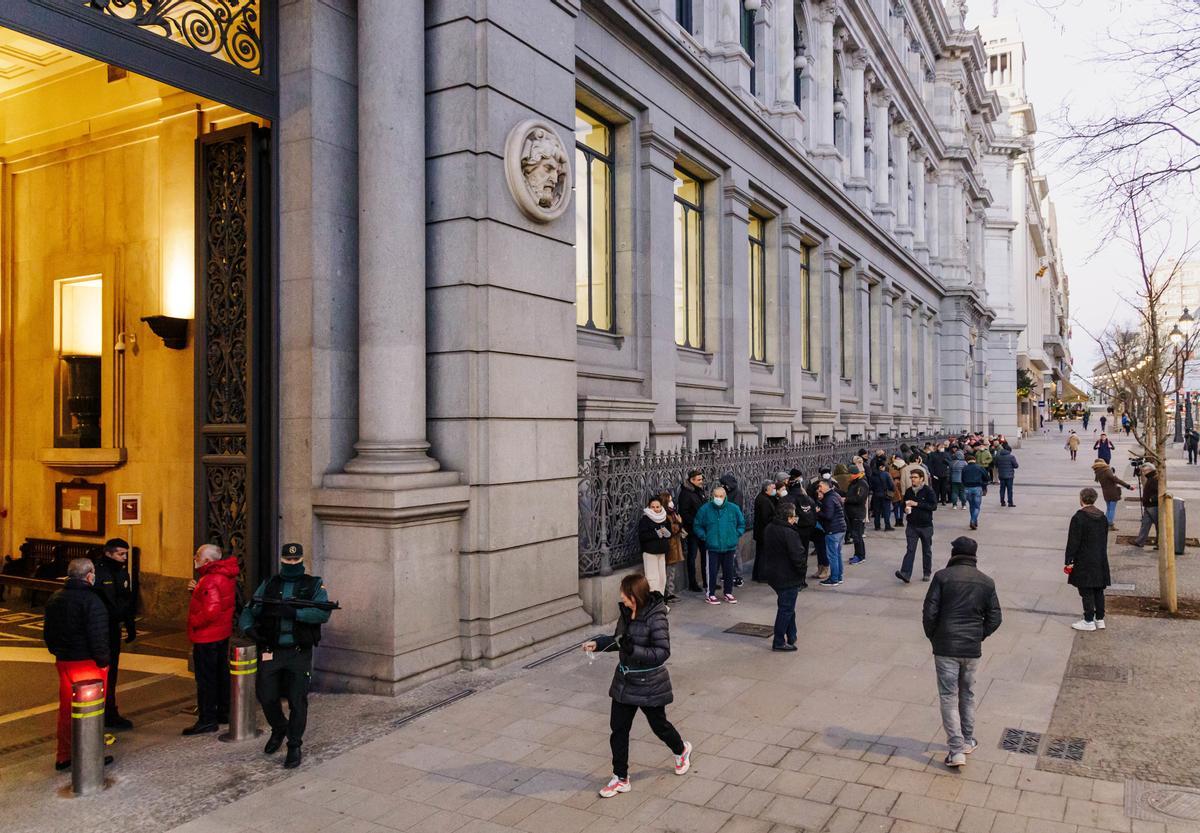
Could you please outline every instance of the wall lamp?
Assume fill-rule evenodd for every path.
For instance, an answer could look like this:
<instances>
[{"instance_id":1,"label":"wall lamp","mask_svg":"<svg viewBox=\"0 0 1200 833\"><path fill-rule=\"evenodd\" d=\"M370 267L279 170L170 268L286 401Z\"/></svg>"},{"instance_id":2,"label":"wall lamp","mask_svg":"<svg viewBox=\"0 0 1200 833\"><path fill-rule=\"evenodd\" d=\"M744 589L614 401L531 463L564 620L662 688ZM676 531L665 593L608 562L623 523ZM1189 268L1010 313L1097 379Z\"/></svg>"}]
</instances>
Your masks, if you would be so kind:
<instances>
[{"instance_id":1,"label":"wall lamp","mask_svg":"<svg viewBox=\"0 0 1200 833\"><path fill-rule=\"evenodd\" d=\"M185 349L187 345L188 324L190 319L174 317L165 315L142 316L141 321L147 323L153 333L161 338L165 346L169 349Z\"/></svg>"}]
</instances>

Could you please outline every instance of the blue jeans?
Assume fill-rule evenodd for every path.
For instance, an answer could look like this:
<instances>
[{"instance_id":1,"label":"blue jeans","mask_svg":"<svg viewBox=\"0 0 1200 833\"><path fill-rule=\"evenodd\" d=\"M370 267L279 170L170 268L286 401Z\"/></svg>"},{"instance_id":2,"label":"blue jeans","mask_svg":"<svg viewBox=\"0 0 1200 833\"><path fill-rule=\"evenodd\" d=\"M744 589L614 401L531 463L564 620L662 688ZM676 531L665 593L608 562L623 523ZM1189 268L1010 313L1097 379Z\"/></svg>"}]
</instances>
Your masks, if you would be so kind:
<instances>
[{"instance_id":1,"label":"blue jeans","mask_svg":"<svg viewBox=\"0 0 1200 833\"><path fill-rule=\"evenodd\" d=\"M735 551L719 552L709 549L707 553L707 561L708 595L717 596L716 588L718 568L722 571L723 591L726 595L731 595L733 590L733 582L735 574L734 567L734 561Z\"/></svg>"},{"instance_id":2,"label":"blue jeans","mask_svg":"<svg viewBox=\"0 0 1200 833\"><path fill-rule=\"evenodd\" d=\"M777 647L787 644L795 644L797 637L795 607L800 589L799 586L785 589L777 590L777 612L774 626L773 647Z\"/></svg>"},{"instance_id":3,"label":"blue jeans","mask_svg":"<svg viewBox=\"0 0 1200 833\"><path fill-rule=\"evenodd\" d=\"M825 539L826 551L830 569L830 580L835 582L842 581L843 571L842 554L843 532L827 534Z\"/></svg>"},{"instance_id":4,"label":"blue jeans","mask_svg":"<svg viewBox=\"0 0 1200 833\"><path fill-rule=\"evenodd\" d=\"M983 492L981 487L975 486L964 488L966 500L970 513L970 523L975 524L977 523L981 506Z\"/></svg>"},{"instance_id":5,"label":"blue jeans","mask_svg":"<svg viewBox=\"0 0 1200 833\"><path fill-rule=\"evenodd\" d=\"M1006 501L1006 493L1007 495L1007 503L1011 505L1013 502L1013 490L1014 478L1000 478L999 482L1000 488L1000 499L1002 506Z\"/></svg>"},{"instance_id":6,"label":"blue jeans","mask_svg":"<svg viewBox=\"0 0 1200 833\"><path fill-rule=\"evenodd\" d=\"M960 503L966 506L966 500L963 492L964 488L961 482L953 482L951 485L951 505L956 507Z\"/></svg>"},{"instance_id":7,"label":"blue jeans","mask_svg":"<svg viewBox=\"0 0 1200 833\"><path fill-rule=\"evenodd\" d=\"M975 674L981 661L981 658L967 658L949 657L934 655L941 715L949 749L952 754L964 752L967 742L974 739L975 703L973 689Z\"/></svg>"},{"instance_id":8,"label":"blue jeans","mask_svg":"<svg viewBox=\"0 0 1200 833\"><path fill-rule=\"evenodd\" d=\"M1106 517L1111 527L1115 522L1115 516L1119 504L1119 500L1106 501Z\"/></svg>"}]
</instances>

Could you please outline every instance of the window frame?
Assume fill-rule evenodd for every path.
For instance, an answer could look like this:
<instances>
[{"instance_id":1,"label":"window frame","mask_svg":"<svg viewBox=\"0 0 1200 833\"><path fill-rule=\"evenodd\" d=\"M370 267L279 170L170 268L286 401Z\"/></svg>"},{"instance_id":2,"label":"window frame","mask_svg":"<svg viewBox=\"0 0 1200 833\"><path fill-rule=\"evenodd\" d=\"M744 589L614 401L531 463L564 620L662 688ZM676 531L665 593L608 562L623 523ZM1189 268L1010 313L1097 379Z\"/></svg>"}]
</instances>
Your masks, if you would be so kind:
<instances>
[{"instance_id":1,"label":"window frame","mask_svg":"<svg viewBox=\"0 0 1200 833\"><path fill-rule=\"evenodd\" d=\"M696 184L697 202L693 203L678 194L678 188L673 188L673 220L676 234L682 234L682 243L678 249L683 258L682 264L677 260L675 270L682 270L683 312L683 342L675 337L677 347L700 350L704 350L705 326L705 284L704 261L705 229L703 203L705 182L677 165L674 169L677 180L681 176ZM692 333L690 327L691 314L688 265L688 244L689 212L697 217L696 227L699 237L695 250L697 254L696 275L696 318L698 333ZM675 209L682 213L675 217Z\"/></svg>"},{"instance_id":2,"label":"window frame","mask_svg":"<svg viewBox=\"0 0 1200 833\"><path fill-rule=\"evenodd\" d=\"M740 44L750 60L750 86L749 91L751 95L757 97L757 84L756 79L757 71L756 28L757 12L747 9L744 4L739 3L741 13L739 20L739 36Z\"/></svg>"},{"instance_id":3,"label":"window frame","mask_svg":"<svg viewBox=\"0 0 1200 833\"><path fill-rule=\"evenodd\" d=\"M694 25L694 0L676 0L675 5L675 19L682 29L690 34L695 34Z\"/></svg>"},{"instance_id":4,"label":"window frame","mask_svg":"<svg viewBox=\"0 0 1200 833\"><path fill-rule=\"evenodd\" d=\"M585 170L576 170L576 200L580 181L587 181L589 198L591 194L591 166L598 161L608 167L608 255L609 275L607 296L609 327L598 326L595 322L594 307L595 295L593 275L594 259L592 252L593 205L591 199L587 199L587 229L588 308L585 323L579 323L579 314L577 309L576 326L599 332L616 333L616 179L614 126L591 110L577 103L576 110L603 126L608 132L608 155L602 154L576 139L576 152L584 155L586 162ZM579 206L578 201L575 208L578 214ZM580 246L580 241L576 240L576 246Z\"/></svg>"},{"instance_id":5,"label":"window frame","mask_svg":"<svg viewBox=\"0 0 1200 833\"><path fill-rule=\"evenodd\" d=\"M767 219L752 212L747 228L749 255L749 311L750 361L767 362L767 319L766 286L766 233ZM759 237L754 237L753 228L756 222L759 228ZM755 259L756 249L758 270L755 275ZM755 303L756 295L758 302L756 310Z\"/></svg>"}]
</instances>

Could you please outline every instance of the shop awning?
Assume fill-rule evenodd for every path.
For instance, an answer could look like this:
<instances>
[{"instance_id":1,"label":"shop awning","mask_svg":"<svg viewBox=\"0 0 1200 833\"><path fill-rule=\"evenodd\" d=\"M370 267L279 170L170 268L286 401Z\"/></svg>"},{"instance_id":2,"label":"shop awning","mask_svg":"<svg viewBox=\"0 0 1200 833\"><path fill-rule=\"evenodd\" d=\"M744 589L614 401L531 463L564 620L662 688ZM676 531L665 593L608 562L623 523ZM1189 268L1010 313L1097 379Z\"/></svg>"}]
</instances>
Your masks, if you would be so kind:
<instances>
[{"instance_id":1,"label":"shop awning","mask_svg":"<svg viewBox=\"0 0 1200 833\"><path fill-rule=\"evenodd\" d=\"M1084 403L1088 402L1090 398L1088 394L1072 384L1068 379L1061 379L1063 391L1061 401L1068 403Z\"/></svg>"}]
</instances>

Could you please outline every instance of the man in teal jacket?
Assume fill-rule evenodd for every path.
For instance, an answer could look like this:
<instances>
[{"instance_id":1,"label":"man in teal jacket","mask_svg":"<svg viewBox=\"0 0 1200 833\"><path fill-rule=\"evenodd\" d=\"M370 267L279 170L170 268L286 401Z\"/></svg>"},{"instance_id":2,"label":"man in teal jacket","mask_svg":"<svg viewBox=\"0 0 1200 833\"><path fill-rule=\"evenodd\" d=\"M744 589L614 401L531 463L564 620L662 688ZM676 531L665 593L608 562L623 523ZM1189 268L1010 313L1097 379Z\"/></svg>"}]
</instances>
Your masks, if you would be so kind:
<instances>
[{"instance_id":1,"label":"man in teal jacket","mask_svg":"<svg viewBox=\"0 0 1200 833\"><path fill-rule=\"evenodd\" d=\"M286 736L288 748L284 766L290 768L298 767L302 759L300 749L307 718L307 696L312 666L312 650L320 641L320 626L329 620L331 610L318 607L303 606L304 602L329 603L328 594L320 577L307 575L303 561L303 550L300 544L290 543L282 547L280 572L260 585L239 618L239 630L255 639L258 646L259 666L256 681L256 693L272 732L264 750L267 755L279 750ZM289 715L285 718L281 703L282 696L289 701ZM289 600L299 601L301 605L287 604Z\"/></svg>"},{"instance_id":2,"label":"man in teal jacket","mask_svg":"<svg viewBox=\"0 0 1200 833\"><path fill-rule=\"evenodd\" d=\"M717 571L719 566L723 577L724 600L735 605L737 601L732 592L735 574L734 559L739 540L745 529L745 518L737 504L728 500L724 487L719 486L713 490L711 499L703 505L697 513L694 524L695 534L707 547L706 566L707 585L706 600L709 604L721 604L716 592Z\"/></svg>"}]
</instances>

